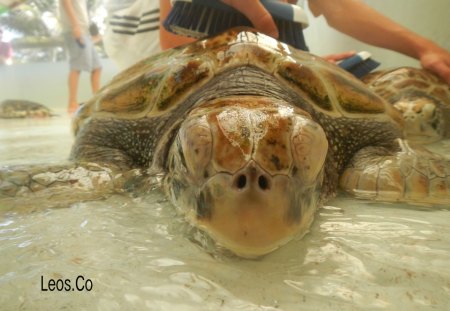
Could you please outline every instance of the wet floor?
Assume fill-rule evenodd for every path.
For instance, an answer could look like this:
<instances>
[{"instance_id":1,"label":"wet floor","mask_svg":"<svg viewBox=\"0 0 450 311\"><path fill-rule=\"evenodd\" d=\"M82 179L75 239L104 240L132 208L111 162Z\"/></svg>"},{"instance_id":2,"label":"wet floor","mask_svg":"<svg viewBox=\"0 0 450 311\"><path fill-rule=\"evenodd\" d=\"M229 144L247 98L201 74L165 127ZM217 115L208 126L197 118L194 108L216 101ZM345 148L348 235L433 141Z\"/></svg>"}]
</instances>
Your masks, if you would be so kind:
<instances>
[{"instance_id":1,"label":"wet floor","mask_svg":"<svg viewBox=\"0 0 450 311\"><path fill-rule=\"evenodd\" d=\"M368 203L341 197L331 201L319 211L309 233L304 237L259 260L245 260L209 252L195 242L196 236L174 210L161 193L155 191L141 198L115 195L104 200L76 203L60 208L47 209L48 201L34 200L32 209L0 210L0 307L6 310L84 309L89 310L376 310L447 310L450 298L450 207L419 207L397 204ZM20 120L2 120L0 124L0 165L59 162L67 158L72 141L69 117L62 116L50 119ZM435 150L450 154L450 140L433 146Z\"/></svg>"}]
</instances>

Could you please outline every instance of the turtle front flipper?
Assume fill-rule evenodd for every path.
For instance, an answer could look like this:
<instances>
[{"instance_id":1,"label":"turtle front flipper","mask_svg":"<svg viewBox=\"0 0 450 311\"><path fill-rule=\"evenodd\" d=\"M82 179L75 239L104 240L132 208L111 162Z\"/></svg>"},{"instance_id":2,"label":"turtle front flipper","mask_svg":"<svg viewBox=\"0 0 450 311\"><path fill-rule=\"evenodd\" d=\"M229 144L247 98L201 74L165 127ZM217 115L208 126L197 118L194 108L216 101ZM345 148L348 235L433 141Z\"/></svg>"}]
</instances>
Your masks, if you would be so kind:
<instances>
[{"instance_id":1,"label":"turtle front flipper","mask_svg":"<svg viewBox=\"0 0 450 311\"><path fill-rule=\"evenodd\" d=\"M357 198L393 202L399 201L411 203L440 204L450 205L450 160L433 153L422 147L418 146L411 147L406 141L398 139L399 151L394 152L381 147L367 147L359 151L345 170L340 179L340 187Z\"/></svg>"},{"instance_id":2,"label":"turtle front flipper","mask_svg":"<svg viewBox=\"0 0 450 311\"><path fill-rule=\"evenodd\" d=\"M131 170L120 174L114 167L101 166L94 163L74 164L76 163L66 163L59 165L44 165L10 166L0 168L0 206L15 207L22 207L30 205L36 205L36 198L43 199L44 207L49 207L65 205L80 201L100 199L117 192L132 191L136 190L135 184L142 184L141 179L145 177L140 170Z\"/></svg>"}]
</instances>

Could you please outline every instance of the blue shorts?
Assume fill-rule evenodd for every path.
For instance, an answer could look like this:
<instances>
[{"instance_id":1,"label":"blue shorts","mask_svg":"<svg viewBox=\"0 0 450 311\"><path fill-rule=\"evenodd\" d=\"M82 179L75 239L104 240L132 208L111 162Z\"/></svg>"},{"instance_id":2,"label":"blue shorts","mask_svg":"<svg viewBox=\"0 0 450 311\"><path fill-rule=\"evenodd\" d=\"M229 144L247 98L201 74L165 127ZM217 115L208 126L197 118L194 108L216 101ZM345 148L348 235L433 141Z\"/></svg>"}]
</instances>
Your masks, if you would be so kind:
<instances>
[{"instance_id":1,"label":"blue shorts","mask_svg":"<svg viewBox=\"0 0 450 311\"><path fill-rule=\"evenodd\" d=\"M74 37L71 33L65 33L64 36L65 43L69 53L69 62L71 71L86 71L90 72L96 69L101 68L101 64L100 59L97 53L94 45L89 35L82 35L83 45L78 44Z\"/></svg>"}]
</instances>

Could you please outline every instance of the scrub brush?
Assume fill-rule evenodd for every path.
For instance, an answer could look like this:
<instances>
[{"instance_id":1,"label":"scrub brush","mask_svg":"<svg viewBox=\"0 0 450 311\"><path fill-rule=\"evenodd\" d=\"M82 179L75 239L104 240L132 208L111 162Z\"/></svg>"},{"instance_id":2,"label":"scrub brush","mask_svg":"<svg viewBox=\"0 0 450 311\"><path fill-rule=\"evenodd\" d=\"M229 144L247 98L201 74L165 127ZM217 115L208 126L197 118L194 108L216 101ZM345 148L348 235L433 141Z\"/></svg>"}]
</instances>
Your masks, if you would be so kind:
<instances>
[{"instance_id":1,"label":"scrub brush","mask_svg":"<svg viewBox=\"0 0 450 311\"><path fill-rule=\"evenodd\" d=\"M364 76L380 65L380 63L372 59L370 53L366 51L361 51L352 56L349 57L339 62L337 65L342 68L348 71L358 78L360 78Z\"/></svg>"},{"instance_id":2,"label":"scrub brush","mask_svg":"<svg viewBox=\"0 0 450 311\"><path fill-rule=\"evenodd\" d=\"M174 33L191 37L198 38L214 35L236 26L253 26L251 22L239 11L225 4L219 0L172 0L173 7L164 23L165 29ZM301 7L295 5L284 3L274 0L261 0L261 4L269 11L279 31L279 40L292 46L302 50L308 50L303 34L303 29L308 26L307 15Z\"/></svg>"}]
</instances>

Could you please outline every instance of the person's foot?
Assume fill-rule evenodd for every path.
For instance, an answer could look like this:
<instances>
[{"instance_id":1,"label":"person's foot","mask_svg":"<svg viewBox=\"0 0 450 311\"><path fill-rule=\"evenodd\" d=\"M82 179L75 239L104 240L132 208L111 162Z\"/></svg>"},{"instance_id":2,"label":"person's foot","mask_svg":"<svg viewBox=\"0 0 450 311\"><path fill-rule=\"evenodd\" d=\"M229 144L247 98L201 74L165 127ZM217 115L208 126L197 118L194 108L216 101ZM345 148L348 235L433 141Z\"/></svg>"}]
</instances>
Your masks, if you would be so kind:
<instances>
[{"instance_id":1,"label":"person's foot","mask_svg":"<svg viewBox=\"0 0 450 311\"><path fill-rule=\"evenodd\" d=\"M68 112L71 116L72 115L76 112L79 107L80 106L76 103L71 103L73 104L69 104L68 108Z\"/></svg>"}]
</instances>

